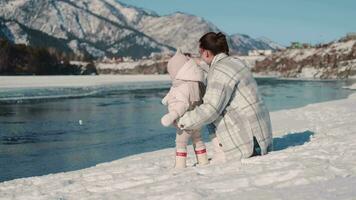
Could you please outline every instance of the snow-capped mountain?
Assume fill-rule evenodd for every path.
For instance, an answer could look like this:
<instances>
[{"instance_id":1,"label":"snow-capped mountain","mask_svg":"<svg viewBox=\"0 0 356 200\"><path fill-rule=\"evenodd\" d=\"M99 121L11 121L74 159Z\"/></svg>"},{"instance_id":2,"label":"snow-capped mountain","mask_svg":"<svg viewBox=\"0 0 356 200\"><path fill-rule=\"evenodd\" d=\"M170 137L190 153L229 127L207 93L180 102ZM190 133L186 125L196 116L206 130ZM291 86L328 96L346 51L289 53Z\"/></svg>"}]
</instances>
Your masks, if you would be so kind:
<instances>
[{"instance_id":1,"label":"snow-capped mountain","mask_svg":"<svg viewBox=\"0 0 356 200\"><path fill-rule=\"evenodd\" d=\"M284 49L284 47L264 37L255 39L250 37L250 36L243 34L234 34L230 36L231 41L230 44L231 49L232 49L238 53L243 54L247 54L249 50L257 49L266 50L270 49L275 50L280 49Z\"/></svg>"},{"instance_id":2,"label":"snow-capped mountain","mask_svg":"<svg viewBox=\"0 0 356 200\"><path fill-rule=\"evenodd\" d=\"M261 42L268 44L269 48L277 50L281 50L285 49L285 47L273 41L266 37L260 37L256 39L259 40Z\"/></svg>"},{"instance_id":3,"label":"snow-capped mountain","mask_svg":"<svg viewBox=\"0 0 356 200\"><path fill-rule=\"evenodd\" d=\"M21 27L25 27L31 30L36 30L58 39L64 40L67 46L75 52L85 51L97 58L109 54L116 54L124 56L130 55L136 57L148 55L152 52L158 52L167 51L172 48L164 44L161 44L143 33L127 25L125 16L118 10L112 8L106 1L96 0L84 0L80 1L68 0L14 0L12 1L1 1L0 6L1 17L7 22L3 23L7 28L2 30L14 39L13 41L25 41L25 43L32 43L27 39L31 36ZM115 15L115 19L108 18L111 15ZM99 16L100 12L108 12Z\"/></svg>"},{"instance_id":4,"label":"snow-capped mountain","mask_svg":"<svg viewBox=\"0 0 356 200\"><path fill-rule=\"evenodd\" d=\"M101 57L105 55L114 55L138 57L147 56L154 52L168 52L180 47L184 51L195 53L197 51L198 39L205 33L211 31L221 31L216 26L200 17L181 13L176 13L164 16L160 16L154 12L127 5L115 0L0 0L0 35L7 38L16 43L23 43L38 46L55 46L60 44L62 50L72 51L76 53L88 53L94 57ZM234 35L228 38L232 52L246 53L249 49L275 49L270 43L243 35ZM42 38L46 38L46 42L42 41Z\"/></svg>"},{"instance_id":5,"label":"snow-capped mountain","mask_svg":"<svg viewBox=\"0 0 356 200\"><path fill-rule=\"evenodd\" d=\"M192 52L197 52L198 48L198 41L201 36L208 32L214 31L216 32L220 31L216 26L204 20L203 18L185 14L181 13L176 13L166 16L159 17L153 16L146 16L134 27L160 42L164 43L176 48L180 47L183 51Z\"/></svg>"}]
</instances>

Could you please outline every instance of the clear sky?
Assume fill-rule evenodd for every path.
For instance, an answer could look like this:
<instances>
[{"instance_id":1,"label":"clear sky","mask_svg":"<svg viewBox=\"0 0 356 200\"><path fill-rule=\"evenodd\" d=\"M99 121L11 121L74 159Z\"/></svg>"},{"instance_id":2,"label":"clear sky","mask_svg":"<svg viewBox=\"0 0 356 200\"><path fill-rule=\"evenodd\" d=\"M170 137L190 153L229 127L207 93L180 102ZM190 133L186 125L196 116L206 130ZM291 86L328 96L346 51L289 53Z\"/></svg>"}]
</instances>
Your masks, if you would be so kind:
<instances>
[{"instance_id":1,"label":"clear sky","mask_svg":"<svg viewBox=\"0 0 356 200\"><path fill-rule=\"evenodd\" d=\"M256 37L264 36L283 45L289 45L291 41L296 41L312 43L328 42L339 38L350 32L356 32L356 0L189 0L118 0L121 2L143 8L152 10L161 15L167 15L178 11L200 16L211 22L217 26L223 31L229 34L237 33L241 33Z\"/></svg>"}]
</instances>

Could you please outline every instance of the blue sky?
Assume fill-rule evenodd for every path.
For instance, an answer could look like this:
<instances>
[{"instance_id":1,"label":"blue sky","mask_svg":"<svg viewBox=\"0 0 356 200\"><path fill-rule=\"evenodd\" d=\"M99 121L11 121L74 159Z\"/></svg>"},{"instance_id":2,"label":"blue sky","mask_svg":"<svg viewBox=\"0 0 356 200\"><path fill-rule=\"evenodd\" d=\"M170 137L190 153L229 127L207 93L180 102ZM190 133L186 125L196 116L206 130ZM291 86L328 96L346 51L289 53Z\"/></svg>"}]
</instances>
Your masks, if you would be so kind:
<instances>
[{"instance_id":1,"label":"blue sky","mask_svg":"<svg viewBox=\"0 0 356 200\"><path fill-rule=\"evenodd\" d=\"M118 0L127 4L147 9L152 10L161 15L167 15L178 11L200 16L213 23L223 31L229 34L237 33L241 33L256 37L264 36L283 45L289 45L291 41L296 41L312 43L328 42L339 38L350 32L356 32L356 0L256 0L155 0Z\"/></svg>"}]
</instances>

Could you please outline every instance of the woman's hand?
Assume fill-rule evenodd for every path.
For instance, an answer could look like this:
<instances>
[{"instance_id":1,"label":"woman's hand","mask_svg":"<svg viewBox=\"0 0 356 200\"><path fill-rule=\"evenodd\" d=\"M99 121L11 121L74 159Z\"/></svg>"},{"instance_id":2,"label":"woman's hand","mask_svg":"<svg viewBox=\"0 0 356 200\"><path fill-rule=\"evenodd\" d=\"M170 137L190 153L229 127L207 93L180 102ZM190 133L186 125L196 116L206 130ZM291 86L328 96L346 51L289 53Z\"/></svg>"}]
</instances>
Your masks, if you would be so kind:
<instances>
[{"instance_id":1,"label":"woman's hand","mask_svg":"<svg viewBox=\"0 0 356 200\"><path fill-rule=\"evenodd\" d=\"M174 127L175 127L180 130L188 130L186 129L185 129L183 125L179 125L179 121L178 123L179 118L177 119L173 122Z\"/></svg>"},{"instance_id":2,"label":"woman's hand","mask_svg":"<svg viewBox=\"0 0 356 200\"><path fill-rule=\"evenodd\" d=\"M179 119L177 119L173 121L173 125L175 128L180 129L178 126L178 122L176 121Z\"/></svg>"}]
</instances>

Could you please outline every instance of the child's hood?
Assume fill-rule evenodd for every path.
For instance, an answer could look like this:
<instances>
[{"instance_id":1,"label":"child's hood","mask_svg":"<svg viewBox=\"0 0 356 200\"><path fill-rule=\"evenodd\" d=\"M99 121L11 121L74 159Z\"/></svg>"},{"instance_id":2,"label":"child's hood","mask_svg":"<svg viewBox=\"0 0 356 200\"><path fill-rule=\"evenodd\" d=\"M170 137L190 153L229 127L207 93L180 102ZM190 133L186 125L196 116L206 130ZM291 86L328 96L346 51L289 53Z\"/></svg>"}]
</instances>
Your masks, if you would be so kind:
<instances>
[{"instance_id":1,"label":"child's hood","mask_svg":"<svg viewBox=\"0 0 356 200\"><path fill-rule=\"evenodd\" d=\"M176 77L175 78L176 80L191 81L197 81L204 82L204 73L202 69L198 66L194 60L195 59L189 59L177 73Z\"/></svg>"}]
</instances>

